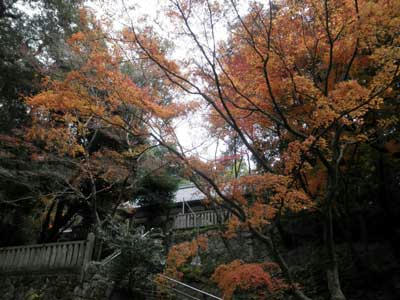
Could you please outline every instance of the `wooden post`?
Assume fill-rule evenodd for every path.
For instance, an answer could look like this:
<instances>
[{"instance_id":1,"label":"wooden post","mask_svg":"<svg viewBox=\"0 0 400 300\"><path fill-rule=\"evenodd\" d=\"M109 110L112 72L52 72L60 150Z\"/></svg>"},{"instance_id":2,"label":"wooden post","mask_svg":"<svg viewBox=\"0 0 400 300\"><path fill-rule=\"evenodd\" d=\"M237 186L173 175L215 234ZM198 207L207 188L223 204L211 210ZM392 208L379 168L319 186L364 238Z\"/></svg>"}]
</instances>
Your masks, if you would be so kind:
<instances>
[{"instance_id":1,"label":"wooden post","mask_svg":"<svg viewBox=\"0 0 400 300\"><path fill-rule=\"evenodd\" d=\"M93 233L89 233L87 239L86 243L85 244L85 250L84 259L83 263L84 265L90 262L91 261L94 245L95 240L95 236Z\"/></svg>"},{"instance_id":2,"label":"wooden post","mask_svg":"<svg viewBox=\"0 0 400 300\"><path fill-rule=\"evenodd\" d=\"M88 235L87 240L85 243L84 255L82 267L81 278L81 283L84 279L84 274L85 274L88 263L91 261L94 247L95 240L95 236L94 234L90 232Z\"/></svg>"}]
</instances>

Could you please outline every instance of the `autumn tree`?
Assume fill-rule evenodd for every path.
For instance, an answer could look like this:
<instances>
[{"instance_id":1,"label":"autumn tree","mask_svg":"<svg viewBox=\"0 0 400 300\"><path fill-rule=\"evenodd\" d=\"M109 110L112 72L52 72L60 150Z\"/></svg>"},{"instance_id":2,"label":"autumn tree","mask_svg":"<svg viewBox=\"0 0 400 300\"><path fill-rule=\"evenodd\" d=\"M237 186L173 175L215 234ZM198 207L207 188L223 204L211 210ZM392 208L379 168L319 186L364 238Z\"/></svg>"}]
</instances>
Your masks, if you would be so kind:
<instances>
[{"instance_id":1,"label":"autumn tree","mask_svg":"<svg viewBox=\"0 0 400 300\"><path fill-rule=\"evenodd\" d=\"M51 239L58 235L61 229L69 223L76 210L86 206L89 215L83 219L89 220L88 225L93 224L101 225L103 219L109 212L115 212L118 205L140 194L139 184L154 171L148 168L147 172L138 172L139 164L147 151L155 147L149 139L149 131L159 129L157 119L162 117L165 122L181 112L181 108L166 98L168 90L155 88L160 85L155 78L150 76L150 84L141 78L137 85L134 81L140 73L139 65L128 64L122 60L121 49L107 43L105 30L89 11L81 10L82 31L72 35L68 42L73 57L76 61L75 66L63 79L46 78L42 92L26 99L31 110L32 124L26 136L30 140L50 152L73 163L75 167L70 177L65 182L65 189L70 195L63 194L59 197L55 197L47 212L44 232L49 232ZM48 241L49 237L43 237L40 241ZM51 230L46 229L51 224ZM139 69L135 74L135 67Z\"/></svg>"},{"instance_id":2,"label":"autumn tree","mask_svg":"<svg viewBox=\"0 0 400 300\"><path fill-rule=\"evenodd\" d=\"M153 137L172 151L186 165L188 177L197 180L212 201L234 213L228 228L245 228L266 244L293 292L300 299L308 299L297 286L289 268L267 229L280 215L290 211L312 210L318 212L324 224L324 241L327 259L326 270L328 289L333 300L345 300L340 281L334 235L334 221L337 206L341 203L345 174L351 164L351 155L361 146L371 142L383 133L389 124L398 121L390 118L371 123L372 116L398 95L399 57L399 23L400 7L398 1L353 1L345 0L269 1L266 6L256 1L250 3L248 12L243 13L238 1L197 1L171 0L164 11L174 25L174 30L190 51L181 61L173 61L161 51L155 32L148 28L141 30L134 20L123 32L121 44L125 47L138 52L160 69L171 85L178 87L185 93L202 100L208 108L211 131L221 137L233 134L241 141L243 149L249 153L257 166L257 172L234 179L218 176L218 162L207 163L169 146L171 137L153 133ZM226 28L230 37L222 42L217 35ZM129 9L125 8L128 17Z\"/></svg>"},{"instance_id":3,"label":"autumn tree","mask_svg":"<svg viewBox=\"0 0 400 300\"><path fill-rule=\"evenodd\" d=\"M335 222L343 205L351 203L352 184L357 174L371 173L368 164L361 164L364 157L368 160L369 146L396 153L397 116L387 112L398 110L399 32L400 5L395 1L322 0L292 1L269 1L267 6L255 1L250 3L246 12L239 1L183 0L170 0L165 8L165 15L174 26L175 42L184 44L185 55L174 61L162 35L156 29L129 18L129 8L124 7L129 26L117 34L109 31L83 10L81 17L87 27L70 37L69 44L76 62L65 78L47 78L43 92L27 99L31 112L33 125L27 136L36 146L71 162L75 167L65 182L65 191L73 194L73 199L88 206L93 222L101 223L99 202L111 197L118 204L136 183L135 176L139 162L148 148L161 143L182 166L184 174L204 192L212 203L231 212L226 234L233 237L238 230L249 231L268 248L273 263L242 264L236 261L216 269L214 278L228 297L237 289L264 288L271 292L278 288L287 289L300 299L310 299L303 292L282 255L281 248L274 235L280 218L291 213L314 212L321 219L326 260L324 266L330 295L333 300L345 300L340 282L335 237ZM174 119L200 107L199 101L207 115L207 128L213 138L229 143L225 157L207 162L187 152L176 137ZM53 215L60 221L52 232L56 233L67 223L72 201L64 193L50 203L45 224L56 225ZM282 281L271 282L271 272L283 276ZM246 276L246 270L257 270L258 278ZM183 261L177 252L172 251L171 261ZM239 171L244 159L248 163L247 173ZM185 261L195 252L181 251ZM221 32L227 32L227 39L220 38ZM265 266L276 266L273 272ZM150 74L151 81L141 74Z\"/></svg>"}]
</instances>

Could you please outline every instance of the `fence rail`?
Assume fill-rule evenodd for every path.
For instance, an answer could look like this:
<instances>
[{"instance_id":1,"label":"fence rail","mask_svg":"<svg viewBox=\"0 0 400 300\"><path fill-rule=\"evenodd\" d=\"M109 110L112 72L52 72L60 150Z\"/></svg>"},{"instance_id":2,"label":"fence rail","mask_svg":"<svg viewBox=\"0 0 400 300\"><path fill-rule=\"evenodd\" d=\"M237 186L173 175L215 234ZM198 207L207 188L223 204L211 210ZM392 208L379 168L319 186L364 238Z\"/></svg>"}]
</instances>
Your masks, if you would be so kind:
<instances>
[{"instance_id":1,"label":"fence rail","mask_svg":"<svg viewBox=\"0 0 400 300\"><path fill-rule=\"evenodd\" d=\"M214 295L184 283L177 280L173 278L166 276L162 274L159 274L160 277L164 278L169 281L176 285L177 284L181 287L185 288L192 292L196 293L196 296L200 295L203 299L212 299L223 300L223 299ZM184 294L186 299L200 299L194 296L192 296L188 294L174 288L173 287L165 286L166 287L171 289L179 293L180 294Z\"/></svg>"},{"instance_id":2,"label":"fence rail","mask_svg":"<svg viewBox=\"0 0 400 300\"><path fill-rule=\"evenodd\" d=\"M16 273L30 271L48 271L65 270L78 272L81 271L85 264L90 261L93 250L94 242L94 238L93 234L89 234L88 239L80 241L53 243L12 247L0 248L0 273Z\"/></svg>"},{"instance_id":3,"label":"fence rail","mask_svg":"<svg viewBox=\"0 0 400 300\"><path fill-rule=\"evenodd\" d=\"M176 214L174 221L174 229L182 229L207 226L214 225L218 224L218 216L216 212L212 210L205 210L207 211L202 211L177 215ZM219 211L220 218L224 219L228 216L228 212L224 211Z\"/></svg>"}]
</instances>

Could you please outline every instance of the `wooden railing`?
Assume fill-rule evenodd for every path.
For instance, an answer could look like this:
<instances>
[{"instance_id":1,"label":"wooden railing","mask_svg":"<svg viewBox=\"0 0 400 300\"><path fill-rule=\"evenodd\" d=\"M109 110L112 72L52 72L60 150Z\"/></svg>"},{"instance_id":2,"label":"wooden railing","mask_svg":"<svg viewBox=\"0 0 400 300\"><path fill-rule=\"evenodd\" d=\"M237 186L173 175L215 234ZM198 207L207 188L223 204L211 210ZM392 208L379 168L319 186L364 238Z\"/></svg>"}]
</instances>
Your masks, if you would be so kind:
<instances>
[{"instance_id":1,"label":"wooden railing","mask_svg":"<svg viewBox=\"0 0 400 300\"><path fill-rule=\"evenodd\" d=\"M216 212L212 210L208 210L206 211L202 211L196 212L177 215L175 216L173 228L176 229L182 229L189 228L202 227L214 225L218 224L218 217ZM220 214L220 218L224 219L227 215L227 212L217 212Z\"/></svg>"},{"instance_id":2,"label":"wooden railing","mask_svg":"<svg viewBox=\"0 0 400 300\"><path fill-rule=\"evenodd\" d=\"M89 234L87 240L81 241L66 242L42 244L14 247L0 248L0 273L3 274L7 273L38 272L58 271L63 270L67 271L78 272L82 270L86 263L90 262L93 251L94 241L94 234Z\"/></svg>"}]
</instances>

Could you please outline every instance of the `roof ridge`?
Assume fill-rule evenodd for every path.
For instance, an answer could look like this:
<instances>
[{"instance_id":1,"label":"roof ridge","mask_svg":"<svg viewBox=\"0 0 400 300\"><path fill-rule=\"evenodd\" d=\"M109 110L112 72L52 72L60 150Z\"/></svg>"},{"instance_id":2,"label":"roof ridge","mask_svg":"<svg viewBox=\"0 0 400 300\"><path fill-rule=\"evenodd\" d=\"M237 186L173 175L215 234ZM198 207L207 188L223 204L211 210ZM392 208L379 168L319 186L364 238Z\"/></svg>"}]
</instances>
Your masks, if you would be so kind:
<instances>
[{"instance_id":1,"label":"roof ridge","mask_svg":"<svg viewBox=\"0 0 400 300\"><path fill-rule=\"evenodd\" d=\"M183 189L189 188L196 187L193 183L183 183L185 184L180 184L182 185L178 186L178 190Z\"/></svg>"}]
</instances>

